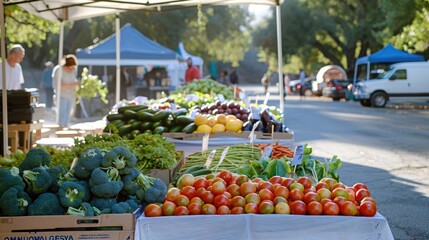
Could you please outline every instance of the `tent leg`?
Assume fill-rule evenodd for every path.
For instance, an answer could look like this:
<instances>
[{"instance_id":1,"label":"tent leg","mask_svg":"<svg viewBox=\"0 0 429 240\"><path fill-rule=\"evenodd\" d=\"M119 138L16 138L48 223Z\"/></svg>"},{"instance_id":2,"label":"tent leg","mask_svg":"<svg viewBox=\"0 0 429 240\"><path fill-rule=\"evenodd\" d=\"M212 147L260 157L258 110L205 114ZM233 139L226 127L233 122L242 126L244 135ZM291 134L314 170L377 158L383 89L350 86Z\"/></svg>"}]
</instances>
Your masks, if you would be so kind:
<instances>
[{"instance_id":1,"label":"tent leg","mask_svg":"<svg viewBox=\"0 0 429 240\"><path fill-rule=\"evenodd\" d=\"M3 108L2 115L3 123L7 123L2 125L3 132L2 137L3 135L3 155L7 155L9 154L8 147L8 124L7 97L7 88L6 81L2 81L2 110ZM0 13L0 17L1 33L6 33L5 21L4 6L4 2L5 1L1 0ZM6 42L5 35L7 34L1 34L1 59L6 59ZM2 80L6 79L6 74L5 67L6 61L2 61L1 66L2 70L2 74L1 78Z\"/></svg>"},{"instance_id":2,"label":"tent leg","mask_svg":"<svg viewBox=\"0 0 429 240\"><path fill-rule=\"evenodd\" d=\"M277 1L276 8L277 35L278 65L278 78L280 90L279 88L280 97L279 95L280 103L280 111L283 115L284 109L284 90L283 69L282 70L283 65L282 44L282 39L281 18L281 6L279 1Z\"/></svg>"}]
</instances>

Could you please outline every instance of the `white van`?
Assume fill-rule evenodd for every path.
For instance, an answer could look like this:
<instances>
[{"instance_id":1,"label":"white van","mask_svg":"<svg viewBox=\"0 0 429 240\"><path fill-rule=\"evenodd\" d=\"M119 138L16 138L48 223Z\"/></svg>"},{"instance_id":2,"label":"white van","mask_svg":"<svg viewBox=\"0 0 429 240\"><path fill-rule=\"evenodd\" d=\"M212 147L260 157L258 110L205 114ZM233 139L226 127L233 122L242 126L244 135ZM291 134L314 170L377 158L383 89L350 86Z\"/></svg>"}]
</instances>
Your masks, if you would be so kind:
<instances>
[{"instance_id":1,"label":"white van","mask_svg":"<svg viewBox=\"0 0 429 240\"><path fill-rule=\"evenodd\" d=\"M405 63L399 63L391 65L389 69L386 73L380 75L375 79L358 82L354 88L353 95L354 93L355 100L359 100L362 106L384 107L388 101L429 101L429 62L409 62Z\"/></svg>"}]
</instances>

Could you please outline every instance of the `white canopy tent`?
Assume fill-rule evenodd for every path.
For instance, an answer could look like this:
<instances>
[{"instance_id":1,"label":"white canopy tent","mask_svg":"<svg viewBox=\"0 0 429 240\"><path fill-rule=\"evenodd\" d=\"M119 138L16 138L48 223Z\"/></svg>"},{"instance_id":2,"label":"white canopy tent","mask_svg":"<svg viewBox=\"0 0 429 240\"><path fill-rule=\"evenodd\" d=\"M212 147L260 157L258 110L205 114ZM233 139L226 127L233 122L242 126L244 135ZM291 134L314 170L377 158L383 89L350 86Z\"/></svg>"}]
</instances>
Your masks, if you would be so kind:
<instances>
[{"instance_id":1,"label":"white canopy tent","mask_svg":"<svg viewBox=\"0 0 429 240\"><path fill-rule=\"evenodd\" d=\"M113 1L93 0L75 0L71 1L57 0L29 0L25 1L21 0L1 0L0 11L0 16L1 32L5 33L4 7L10 5L17 5L34 14L46 19L61 22L59 54L59 62L63 55L63 29L65 21L73 21L111 14L118 14L124 11L133 10L161 11L164 9L179 9L186 6L209 5L245 5L250 4L269 5L276 6L277 39L278 61L278 75L280 96L283 96L284 88L282 67L283 63L282 49L281 14L280 5L282 0L149 0L145 1L137 0L117 0ZM7 114L7 90L5 78L5 61L2 61L2 69L3 74L2 78L3 94L3 122L8 123ZM117 50L116 57L117 61L116 65L117 85L119 85L120 79L120 50L119 52L120 41L116 41ZM7 124L3 125L3 144L5 152L7 154L8 138L7 134L8 130ZM5 38L5 34L1 34L1 55L2 59L6 59L6 52L5 48L6 44ZM119 33L120 31L119 17L116 17L116 29L117 39L120 39ZM280 109L283 113L284 107L284 101L280 97ZM119 92L117 92L116 96L119 96Z\"/></svg>"}]
</instances>

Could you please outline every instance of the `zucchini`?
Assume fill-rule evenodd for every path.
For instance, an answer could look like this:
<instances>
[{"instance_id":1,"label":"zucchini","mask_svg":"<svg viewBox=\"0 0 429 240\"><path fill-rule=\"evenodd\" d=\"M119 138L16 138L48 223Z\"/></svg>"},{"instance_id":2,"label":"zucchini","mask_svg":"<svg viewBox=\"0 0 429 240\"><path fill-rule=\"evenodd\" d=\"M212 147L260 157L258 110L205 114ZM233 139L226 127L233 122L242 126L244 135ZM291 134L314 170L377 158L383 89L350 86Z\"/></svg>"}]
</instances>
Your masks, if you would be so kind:
<instances>
[{"instance_id":1,"label":"zucchini","mask_svg":"<svg viewBox=\"0 0 429 240\"><path fill-rule=\"evenodd\" d=\"M140 130L143 131L150 129L152 129L153 124L151 123L153 122L142 122L140 126Z\"/></svg>"},{"instance_id":2,"label":"zucchini","mask_svg":"<svg viewBox=\"0 0 429 240\"><path fill-rule=\"evenodd\" d=\"M112 124L118 128L121 126L125 125L127 123L121 119L117 119L119 120L115 120L109 123Z\"/></svg>"},{"instance_id":3,"label":"zucchini","mask_svg":"<svg viewBox=\"0 0 429 240\"><path fill-rule=\"evenodd\" d=\"M177 126L175 126L170 128L170 132L181 132L184 127L179 125Z\"/></svg>"},{"instance_id":4,"label":"zucchini","mask_svg":"<svg viewBox=\"0 0 429 240\"><path fill-rule=\"evenodd\" d=\"M128 109L124 111L123 114L126 119L137 119L137 115L135 111Z\"/></svg>"},{"instance_id":5,"label":"zucchini","mask_svg":"<svg viewBox=\"0 0 429 240\"><path fill-rule=\"evenodd\" d=\"M185 125L183 126L190 124L190 123L194 123L194 119L187 116L186 116L180 115L182 116L177 116L174 121L175 121L176 124L181 125Z\"/></svg>"},{"instance_id":6,"label":"zucchini","mask_svg":"<svg viewBox=\"0 0 429 240\"><path fill-rule=\"evenodd\" d=\"M183 116L187 114L188 113L187 109L183 108L182 108L180 109L179 109L176 111L172 113L172 115L174 119L178 117L179 116Z\"/></svg>"},{"instance_id":7,"label":"zucchini","mask_svg":"<svg viewBox=\"0 0 429 240\"><path fill-rule=\"evenodd\" d=\"M156 127L153 131L154 134L160 134L164 133L165 129L163 126L160 126Z\"/></svg>"},{"instance_id":8,"label":"zucchini","mask_svg":"<svg viewBox=\"0 0 429 240\"><path fill-rule=\"evenodd\" d=\"M197 126L196 124L192 122L192 123L189 124L185 126L182 130L182 132L188 133L192 133L197 130Z\"/></svg>"},{"instance_id":9,"label":"zucchini","mask_svg":"<svg viewBox=\"0 0 429 240\"><path fill-rule=\"evenodd\" d=\"M154 129L160 126L162 126L162 123L160 122L154 122L152 125L152 129Z\"/></svg>"},{"instance_id":10,"label":"zucchini","mask_svg":"<svg viewBox=\"0 0 429 240\"><path fill-rule=\"evenodd\" d=\"M167 109L159 111L158 112L154 114L152 119L153 119L154 122L162 121L163 120L168 119L168 117L172 114L171 110Z\"/></svg>"},{"instance_id":11,"label":"zucchini","mask_svg":"<svg viewBox=\"0 0 429 240\"><path fill-rule=\"evenodd\" d=\"M106 119L110 122L114 121L115 120L122 120L124 119L124 115L119 113L115 113L117 114L110 114L106 116Z\"/></svg>"},{"instance_id":12,"label":"zucchini","mask_svg":"<svg viewBox=\"0 0 429 240\"><path fill-rule=\"evenodd\" d=\"M205 169L201 169L196 171L191 172L191 173L194 177L203 175L207 175L212 173L213 172L209 169L203 168Z\"/></svg>"},{"instance_id":13,"label":"zucchini","mask_svg":"<svg viewBox=\"0 0 429 240\"><path fill-rule=\"evenodd\" d=\"M136 113L137 117L137 119L141 121L146 121L144 122L148 121L150 122L154 121L152 120L154 115L148 112L144 112L140 111Z\"/></svg>"},{"instance_id":14,"label":"zucchini","mask_svg":"<svg viewBox=\"0 0 429 240\"><path fill-rule=\"evenodd\" d=\"M138 121L131 123L131 128L133 131L138 130L141 128L142 122Z\"/></svg>"},{"instance_id":15,"label":"zucchini","mask_svg":"<svg viewBox=\"0 0 429 240\"><path fill-rule=\"evenodd\" d=\"M118 133L120 136L124 136L131 132L132 130L131 124L125 124L127 125L120 126L118 129Z\"/></svg>"}]
</instances>

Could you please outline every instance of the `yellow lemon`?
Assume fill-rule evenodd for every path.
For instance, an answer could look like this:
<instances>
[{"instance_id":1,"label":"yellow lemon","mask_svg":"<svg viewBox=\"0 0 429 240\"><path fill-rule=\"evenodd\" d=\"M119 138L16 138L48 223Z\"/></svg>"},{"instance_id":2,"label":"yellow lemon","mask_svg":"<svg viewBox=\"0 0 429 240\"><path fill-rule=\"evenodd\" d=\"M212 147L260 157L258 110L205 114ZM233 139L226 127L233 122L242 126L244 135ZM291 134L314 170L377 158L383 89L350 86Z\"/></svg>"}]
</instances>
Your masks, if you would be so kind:
<instances>
[{"instance_id":1,"label":"yellow lemon","mask_svg":"<svg viewBox=\"0 0 429 240\"><path fill-rule=\"evenodd\" d=\"M236 120L237 119L235 115L230 115L226 116L226 119L227 121L232 120Z\"/></svg>"},{"instance_id":2,"label":"yellow lemon","mask_svg":"<svg viewBox=\"0 0 429 240\"><path fill-rule=\"evenodd\" d=\"M215 117L210 117L209 119L208 117L207 126L208 124L211 128L212 127L216 124L217 124L217 119L216 121Z\"/></svg>"},{"instance_id":3,"label":"yellow lemon","mask_svg":"<svg viewBox=\"0 0 429 240\"><path fill-rule=\"evenodd\" d=\"M208 133L209 135L212 131L212 128L209 126L205 124L198 126L197 130L195 131L197 132L204 133Z\"/></svg>"},{"instance_id":4,"label":"yellow lemon","mask_svg":"<svg viewBox=\"0 0 429 240\"><path fill-rule=\"evenodd\" d=\"M232 120L227 121L226 126L225 124L226 131L235 132L237 132L241 130L243 125L243 122L240 120L236 119L232 119Z\"/></svg>"},{"instance_id":5,"label":"yellow lemon","mask_svg":"<svg viewBox=\"0 0 429 240\"><path fill-rule=\"evenodd\" d=\"M200 114L196 116L194 120L194 122L197 126L201 126L202 125L207 124L208 120L209 119L205 116L201 114Z\"/></svg>"},{"instance_id":6,"label":"yellow lemon","mask_svg":"<svg viewBox=\"0 0 429 240\"><path fill-rule=\"evenodd\" d=\"M217 116L216 114L216 118L215 116L217 123L219 123L225 125L227 121L227 118L225 114L218 114Z\"/></svg>"},{"instance_id":7,"label":"yellow lemon","mask_svg":"<svg viewBox=\"0 0 429 240\"><path fill-rule=\"evenodd\" d=\"M225 130L225 125L218 123L216 124L212 127L212 133L220 132L224 132Z\"/></svg>"}]
</instances>

